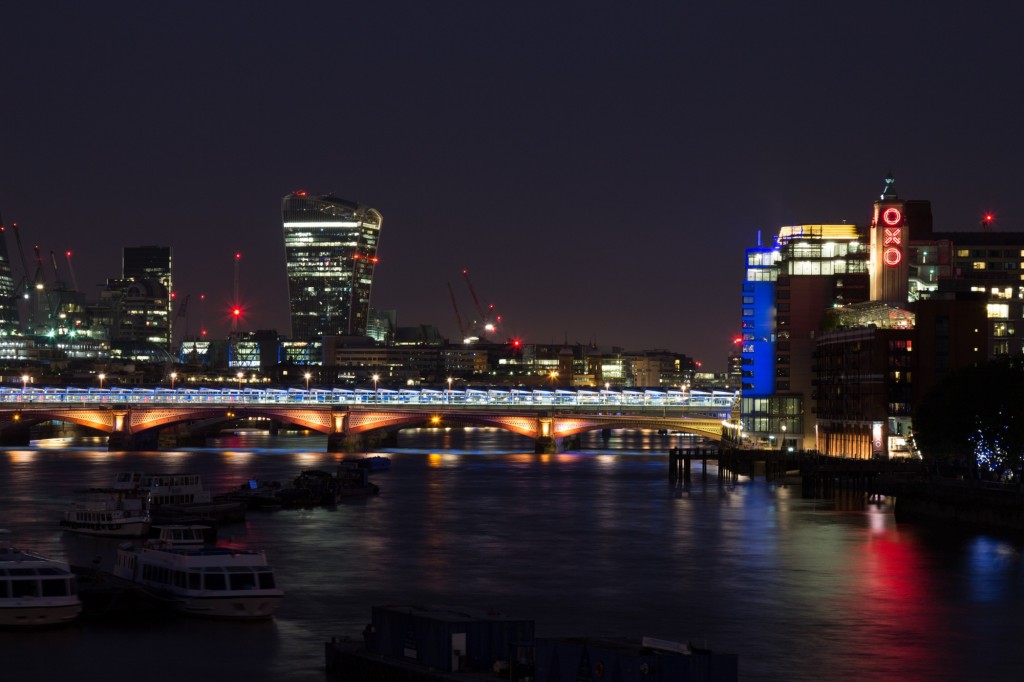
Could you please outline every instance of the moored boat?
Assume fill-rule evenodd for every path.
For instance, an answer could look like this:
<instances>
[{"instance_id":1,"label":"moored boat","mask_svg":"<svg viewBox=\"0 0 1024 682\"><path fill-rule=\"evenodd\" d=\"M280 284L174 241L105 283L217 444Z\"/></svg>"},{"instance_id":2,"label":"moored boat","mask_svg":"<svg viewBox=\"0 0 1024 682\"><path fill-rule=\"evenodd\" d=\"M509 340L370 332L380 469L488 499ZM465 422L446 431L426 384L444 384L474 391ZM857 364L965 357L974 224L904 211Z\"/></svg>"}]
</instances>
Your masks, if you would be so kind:
<instances>
[{"instance_id":1,"label":"moored boat","mask_svg":"<svg viewBox=\"0 0 1024 682\"><path fill-rule=\"evenodd\" d=\"M70 509L66 510L60 522L60 527L67 531L87 535L113 537L141 537L146 535L150 528L151 522L147 496L144 491L116 489L112 488L95 488L75 492L75 498Z\"/></svg>"},{"instance_id":2,"label":"moored boat","mask_svg":"<svg viewBox=\"0 0 1024 682\"><path fill-rule=\"evenodd\" d=\"M199 547L215 544L216 536L216 528L210 525L194 524L161 524L152 526L149 537L146 541L147 546L164 547Z\"/></svg>"},{"instance_id":3,"label":"moored boat","mask_svg":"<svg viewBox=\"0 0 1024 682\"><path fill-rule=\"evenodd\" d=\"M73 621L81 612L82 604L78 596L76 579L67 564L19 549L11 544L8 531L0 529L0 627L15 628L25 628L58 625Z\"/></svg>"},{"instance_id":4,"label":"moored boat","mask_svg":"<svg viewBox=\"0 0 1024 682\"><path fill-rule=\"evenodd\" d=\"M188 615L229 619L259 619L271 617L285 594L277 585L275 576L263 552L222 547L190 547L144 546L136 549L128 542L118 547L113 576L143 586L155 594L172 600L174 610Z\"/></svg>"},{"instance_id":5,"label":"moored boat","mask_svg":"<svg viewBox=\"0 0 1024 682\"><path fill-rule=\"evenodd\" d=\"M380 455L373 455L361 457L347 457L342 460L342 464L351 464L367 470L372 473L377 472L389 471L391 467L391 458Z\"/></svg>"},{"instance_id":6,"label":"moored boat","mask_svg":"<svg viewBox=\"0 0 1024 682\"><path fill-rule=\"evenodd\" d=\"M227 523L245 520L245 505L238 502L213 500L211 492L205 489L200 475L192 473L162 474L132 471L118 474L113 485L116 489L142 491L148 495L149 510L155 523L183 523L195 521L214 523Z\"/></svg>"}]
</instances>

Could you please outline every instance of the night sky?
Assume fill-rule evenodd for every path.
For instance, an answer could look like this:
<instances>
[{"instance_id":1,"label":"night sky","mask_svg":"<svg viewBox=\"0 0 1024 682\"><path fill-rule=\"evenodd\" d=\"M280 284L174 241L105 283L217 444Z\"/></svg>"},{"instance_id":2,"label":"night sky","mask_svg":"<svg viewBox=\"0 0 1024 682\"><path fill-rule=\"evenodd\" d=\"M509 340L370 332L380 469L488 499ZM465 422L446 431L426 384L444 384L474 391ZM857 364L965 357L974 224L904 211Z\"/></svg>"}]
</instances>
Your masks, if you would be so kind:
<instances>
[{"instance_id":1,"label":"night sky","mask_svg":"<svg viewBox=\"0 0 1024 682\"><path fill-rule=\"evenodd\" d=\"M503 315L505 336L532 342L591 342L634 350L664 348L689 354L720 372L739 324L743 250L782 225L821 222L865 222L890 169L902 199L931 199L937 230L977 230L982 212L992 210L999 230L1024 230L1022 127L1024 120L1024 6L1015 2L880 2L456 1L336 2L9 2L0 11L0 205L5 222L18 221L28 253L73 250L75 281L94 299L106 278L119 275L121 247L156 244L174 247L176 294L192 294L188 326L224 337L234 286L234 252L241 251L240 290L247 312L243 328L290 331L279 201L290 190L332 193L379 209L384 219L372 306L397 310L399 325L434 324L453 341L459 336L446 283L452 282L465 320L475 316L461 270L467 267L480 299ZM20 265L13 240L8 241L18 278Z\"/></svg>"}]
</instances>

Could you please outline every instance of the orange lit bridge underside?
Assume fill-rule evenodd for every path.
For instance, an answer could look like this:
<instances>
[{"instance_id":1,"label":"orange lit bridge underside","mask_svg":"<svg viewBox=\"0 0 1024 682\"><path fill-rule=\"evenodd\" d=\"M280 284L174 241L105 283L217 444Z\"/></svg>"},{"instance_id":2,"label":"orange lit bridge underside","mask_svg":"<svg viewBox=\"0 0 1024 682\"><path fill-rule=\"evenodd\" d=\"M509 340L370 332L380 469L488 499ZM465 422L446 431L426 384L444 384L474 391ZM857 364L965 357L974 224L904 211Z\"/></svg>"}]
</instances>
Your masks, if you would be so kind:
<instances>
[{"instance_id":1,"label":"orange lit bridge underside","mask_svg":"<svg viewBox=\"0 0 1024 682\"><path fill-rule=\"evenodd\" d=\"M155 447L157 432L166 428L197 433L227 424L255 418L296 426L328 435L328 450L333 451L363 449L371 437L419 426L472 426L501 428L535 440L538 451L555 452L564 441L587 431L607 429L665 429L690 433L714 440L722 440L723 427L721 418L642 415L625 415L489 410L484 409L409 407L404 408L258 405L141 406L68 407L40 404L0 410L0 441L9 444L26 443L29 426L49 421L70 423L110 435L110 449L149 449L148 445Z\"/></svg>"}]
</instances>

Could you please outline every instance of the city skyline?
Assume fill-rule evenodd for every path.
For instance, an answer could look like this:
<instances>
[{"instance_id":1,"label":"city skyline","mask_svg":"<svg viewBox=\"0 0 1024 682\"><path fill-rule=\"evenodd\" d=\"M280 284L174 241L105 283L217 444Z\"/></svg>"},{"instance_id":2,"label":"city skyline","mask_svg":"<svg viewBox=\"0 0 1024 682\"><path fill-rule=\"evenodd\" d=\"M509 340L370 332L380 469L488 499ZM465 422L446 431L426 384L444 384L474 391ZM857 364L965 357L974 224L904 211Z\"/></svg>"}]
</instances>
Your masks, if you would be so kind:
<instances>
[{"instance_id":1,"label":"city skyline","mask_svg":"<svg viewBox=\"0 0 1024 682\"><path fill-rule=\"evenodd\" d=\"M79 287L92 297L106 278L117 276L122 247L157 243L173 247L177 295L192 295L192 325L223 337L230 328L235 253L242 253L239 276L246 328L288 330L288 292L279 213L280 197L294 190L331 193L378 209L386 221L370 305L397 311L399 325L436 324L450 340L458 335L447 284L454 286L464 318L474 309L460 275L467 268L484 305L495 304L507 336L541 344L562 341L676 350L720 372L738 328L744 250L784 225L870 221L870 206L887 171L894 174L902 198L932 200L936 230L977 230L982 213L993 211L997 230L1019 230L1024 209L1017 189L1015 124L1023 102L1016 84L1024 58L1012 30L1020 10L997 3L962 10L950 3L932 3L920 11L878 2L840 8L804 3L687 8L669 2L622 8L615 3L515 4L452 3L439 10L408 2L297 5L283 21L278 8L183 6L158 10L112 1L98 6L15 6L0 12L5 58L0 66L6 104L0 112L0 209L7 224L18 221L27 249L72 253ZM19 270L17 248L9 241L10 261Z\"/></svg>"}]
</instances>

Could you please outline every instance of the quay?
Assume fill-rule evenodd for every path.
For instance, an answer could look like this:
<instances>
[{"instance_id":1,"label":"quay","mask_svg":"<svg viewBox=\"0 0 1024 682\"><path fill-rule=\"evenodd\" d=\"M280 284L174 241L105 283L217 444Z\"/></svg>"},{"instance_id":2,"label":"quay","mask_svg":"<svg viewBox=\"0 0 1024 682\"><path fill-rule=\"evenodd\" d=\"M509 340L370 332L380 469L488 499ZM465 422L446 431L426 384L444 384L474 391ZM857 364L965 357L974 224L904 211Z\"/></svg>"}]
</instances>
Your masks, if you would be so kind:
<instances>
[{"instance_id":1,"label":"quay","mask_svg":"<svg viewBox=\"0 0 1024 682\"><path fill-rule=\"evenodd\" d=\"M827 499L850 494L894 499L894 515L898 521L935 521L960 525L980 526L1009 531L1024 531L1024 485L981 480L959 472L945 472L918 459L902 458L880 459L863 459L830 457L811 452L787 452L776 450L754 450L694 448L672 448L668 456L670 482L687 485L691 480L691 464L695 459L703 463L701 476L706 482L708 461L717 461L719 468L718 484L737 483L739 476L762 477L769 482L783 480L801 483L803 498Z\"/></svg>"}]
</instances>

